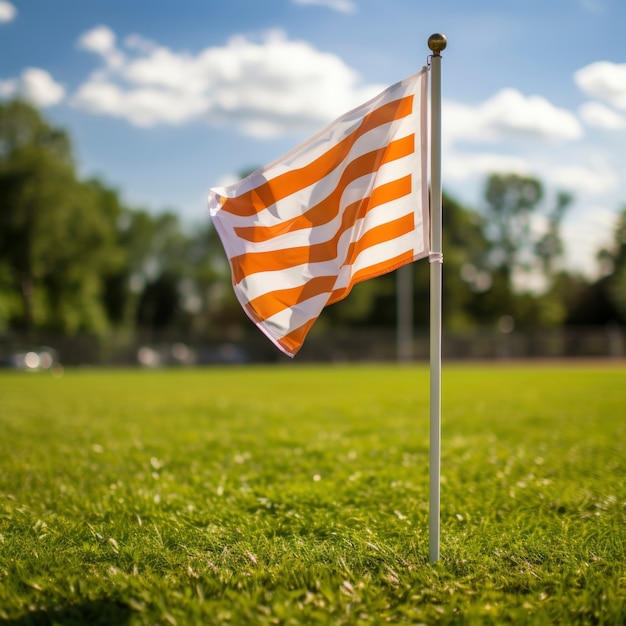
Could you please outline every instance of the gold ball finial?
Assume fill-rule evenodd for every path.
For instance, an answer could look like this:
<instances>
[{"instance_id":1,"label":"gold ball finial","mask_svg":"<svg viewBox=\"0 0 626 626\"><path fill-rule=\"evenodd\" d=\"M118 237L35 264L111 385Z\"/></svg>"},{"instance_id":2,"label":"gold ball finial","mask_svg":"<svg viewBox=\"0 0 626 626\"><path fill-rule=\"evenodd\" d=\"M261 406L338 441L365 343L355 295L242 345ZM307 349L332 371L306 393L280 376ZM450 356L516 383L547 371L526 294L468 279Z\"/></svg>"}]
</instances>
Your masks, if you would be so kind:
<instances>
[{"instance_id":1,"label":"gold ball finial","mask_svg":"<svg viewBox=\"0 0 626 626\"><path fill-rule=\"evenodd\" d=\"M445 49L447 45L447 41L446 36L442 34L437 33L430 36L428 40L428 46L435 56L439 56L441 51Z\"/></svg>"}]
</instances>

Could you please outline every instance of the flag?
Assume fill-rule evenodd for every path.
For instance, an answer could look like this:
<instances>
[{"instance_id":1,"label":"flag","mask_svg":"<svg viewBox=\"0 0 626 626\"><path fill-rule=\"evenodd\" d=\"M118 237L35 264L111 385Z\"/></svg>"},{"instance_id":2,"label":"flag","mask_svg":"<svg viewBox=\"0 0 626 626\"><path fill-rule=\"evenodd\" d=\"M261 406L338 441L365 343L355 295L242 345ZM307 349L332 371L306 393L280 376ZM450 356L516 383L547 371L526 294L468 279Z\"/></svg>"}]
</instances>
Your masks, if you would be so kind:
<instances>
[{"instance_id":1,"label":"flag","mask_svg":"<svg viewBox=\"0 0 626 626\"><path fill-rule=\"evenodd\" d=\"M293 357L300 348L309 330L325 306L345 298L356 283L381 275L429 254L426 115L427 67L414 75L388 88L376 97L340 117L319 133L287 154L235 184L210 190L208 200L211 217L229 260L234 291L245 312L279 349Z\"/></svg>"}]
</instances>

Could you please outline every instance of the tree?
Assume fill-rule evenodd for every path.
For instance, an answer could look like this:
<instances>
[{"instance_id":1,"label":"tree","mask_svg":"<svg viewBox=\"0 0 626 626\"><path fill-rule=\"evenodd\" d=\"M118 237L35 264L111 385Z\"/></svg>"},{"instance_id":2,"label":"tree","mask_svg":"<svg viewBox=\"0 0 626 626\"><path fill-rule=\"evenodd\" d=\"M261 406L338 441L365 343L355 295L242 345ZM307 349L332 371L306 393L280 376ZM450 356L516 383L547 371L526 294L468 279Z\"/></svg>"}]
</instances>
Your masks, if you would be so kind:
<instances>
[{"instance_id":1,"label":"tree","mask_svg":"<svg viewBox=\"0 0 626 626\"><path fill-rule=\"evenodd\" d=\"M482 228L480 217L476 212L465 207L445 193L443 199L443 229L444 275L443 298L445 305L443 309L443 323L446 328L457 329L475 325L482 320L476 305L477 300L491 285L491 278L486 270L489 244Z\"/></svg>"},{"instance_id":2,"label":"tree","mask_svg":"<svg viewBox=\"0 0 626 626\"><path fill-rule=\"evenodd\" d=\"M116 326L130 330L138 326L154 330L160 330L173 325L179 308L178 284L186 269L185 254L187 239L182 232L176 214L165 212L156 216L144 210L133 209L121 205L116 231L118 245L123 251L123 260L115 272L108 276L105 295L106 306L110 318ZM111 198L111 202L120 200Z\"/></svg>"},{"instance_id":3,"label":"tree","mask_svg":"<svg viewBox=\"0 0 626 626\"><path fill-rule=\"evenodd\" d=\"M0 106L0 256L10 271L10 288L17 289L20 298L22 325L27 328L33 327L35 300L34 284L36 275L40 270L34 245L37 234L37 206L61 187L68 171L73 165L69 141L65 134L47 125L35 109L18 101ZM13 316L19 313L15 310L11 310ZM49 177L45 173L52 169Z\"/></svg>"},{"instance_id":4,"label":"tree","mask_svg":"<svg viewBox=\"0 0 626 626\"><path fill-rule=\"evenodd\" d=\"M617 311L622 322L626 324L626 206L620 214L615 231L613 249L607 252L612 263L612 272L609 277L607 283L608 298Z\"/></svg>"},{"instance_id":5,"label":"tree","mask_svg":"<svg viewBox=\"0 0 626 626\"><path fill-rule=\"evenodd\" d=\"M591 281L585 277L562 270L554 273L550 290L544 294L531 298L524 296L527 306L524 312L526 322L543 323L548 319L554 323L562 323L572 326L601 325L620 323L626 323L626 206L618 217L612 245L598 252L602 267L602 275L597 280ZM522 308L517 301L518 311Z\"/></svg>"},{"instance_id":6,"label":"tree","mask_svg":"<svg viewBox=\"0 0 626 626\"><path fill-rule=\"evenodd\" d=\"M563 251L560 230L562 220L573 198L568 192L559 191L553 206L547 208L542 202L544 198L543 184L536 178L514 174L493 174L487 178L485 190L485 233L491 244L490 263L494 270L501 273L507 283L512 287L516 272L527 273L532 271L543 270L546 274L550 274ZM534 226L534 217L542 210L548 226L543 234L538 235Z\"/></svg>"},{"instance_id":7,"label":"tree","mask_svg":"<svg viewBox=\"0 0 626 626\"><path fill-rule=\"evenodd\" d=\"M598 255L602 263L604 275L585 290L577 305L570 313L571 323L586 324L593 324L626 323L626 206L618 216L612 245L600 251Z\"/></svg>"},{"instance_id":8,"label":"tree","mask_svg":"<svg viewBox=\"0 0 626 626\"><path fill-rule=\"evenodd\" d=\"M109 315L116 325L129 330L137 327L150 332L172 331L209 333L217 319L227 323L245 319L230 287L230 269L217 234L208 222L194 228L184 228L177 215L170 211L157 214L122 207L118 228L119 244L124 251L124 261L116 273L110 276L107 283L106 299Z\"/></svg>"},{"instance_id":9,"label":"tree","mask_svg":"<svg viewBox=\"0 0 626 626\"><path fill-rule=\"evenodd\" d=\"M76 175L69 138L62 130L51 127L34 108L21 102L11 102L0 106L0 262L5 274L4 294L11 303L8 324L28 331L37 327L67 332L106 330L108 323L101 299L103 279L120 259L115 244L115 216L100 201L99 193L92 185L81 182Z\"/></svg>"},{"instance_id":10,"label":"tree","mask_svg":"<svg viewBox=\"0 0 626 626\"><path fill-rule=\"evenodd\" d=\"M560 230L563 218L573 198L568 192L558 192L555 201L551 204L544 202L544 189L542 183L536 178L514 174L493 174L487 178L485 189L484 231L491 247L486 264L491 273L492 287L479 299L485 317L510 315L518 325L552 325L561 323L565 315L565 308L554 293L550 293L549 286L553 284L559 269L558 264L563 252ZM546 224L542 232L538 225L542 222ZM537 288L538 283L543 285L543 291Z\"/></svg>"},{"instance_id":11,"label":"tree","mask_svg":"<svg viewBox=\"0 0 626 626\"><path fill-rule=\"evenodd\" d=\"M541 268L546 276L553 276L558 269L556 265L558 261L562 256L564 251L563 243L560 234L560 226L567 210L573 200L573 196L567 192L561 191L557 193L556 201L553 208L546 215L548 226L546 231L537 242L535 245L535 253L539 260Z\"/></svg>"},{"instance_id":12,"label":"tree","mask_svg":"<svg viewBox=\"0 0 626 626\"><path fill-rule=\"evenodd\" d=\"M74 166L70 140L67 134L61 129L52 127L44 120L36 109L25 103L17 100L4 104L0 104L0 163L5 163L25 149L39 149L69 167Z\"/></svg>"},{"instance_id":13,"label":"tree","mask_svg":"<svg viewBox=\"0 0 626 626\"><path fill-rule=\"evenodd\" d=\"M227 333L239 333L241 329L250 329L250 323L237 300L231 285L231 273L229 264L220 239L212 225L208 220L194 229L189 238L186 252L187 266L186 278L182 285L183 307L189 315L191 327L194 331L208 334Z\"/></svg>"},{"instance_id":14,"label":"tree","mask_svg":"<svg viewBox=\"0 0 626 626\"><path fill-rule=\"evenodd\" d=\"M530 216L543 197L543 186L538 180L514 174L503 175L493 173L486 182L485 197L487 202L485 216L486 220L485 229L486 234L491 243L491 262L494 268L509 278L516 267L525 261L530 248Z\"/></svg>"}]
</instances>

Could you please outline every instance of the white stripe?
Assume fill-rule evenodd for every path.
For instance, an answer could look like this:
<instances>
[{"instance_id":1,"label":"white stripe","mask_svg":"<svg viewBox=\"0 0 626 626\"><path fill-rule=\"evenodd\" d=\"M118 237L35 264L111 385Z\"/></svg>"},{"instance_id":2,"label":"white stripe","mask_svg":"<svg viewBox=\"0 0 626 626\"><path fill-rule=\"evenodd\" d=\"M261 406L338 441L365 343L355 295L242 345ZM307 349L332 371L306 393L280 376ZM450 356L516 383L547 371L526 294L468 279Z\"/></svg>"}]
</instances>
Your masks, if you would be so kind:
<instances>
[{"instance_id":1,"label":"white stripe","mask_svg":"<svg viewBox=\"0 0 626 626\"><path fill-rule=\"evenodd\" d=\"M371 196L374 191L368 189L372 184L378 187L410 174L412 175L412 200L407 202L408 198L404 197L406 205L405 214L411 212L419 213L414 209L419 205L419 198L415 193L421 186L419 180L415 181L415 174L410 173L416 169L416 155L410 155L399 160L383 165L377 172L355 180L346 190L340 201L339 213L328 223L275 236L265 241L251 242L245 240L232 233L229 252L231 257L253 252L269 252L301 246L307 246L332 239L341 225L343 213L346 207L356 200ZM224 216L222 227L230 228L230 220ZM247 218L249 226L258 225Z\"/></svg>"},{"instance_id":2,"label":"white stripe","mask_svg":"<svg viewBox=\"0 0 626 626\"><path fill-rule=\"evenodd\" d=\"M276 338L280 338L319 316L319 315L326 305L330 296L330 292L326 292L305 300L290 308L286 308L260 323L261 325L265 326L267 331L272 333Z\"/></svg>"},{"instance_id":3,"label":"white stripe","mask_svg":"<svg viewBox=\"0 0 626 626\"><path fill-rule=\"evenodd\" d=\"M319 316L330 298L332 291L328 291L281 310L269 318L257 324L269 338L277 341ZM347 287L350 283L353 275L357 272L383 260L383 261L405 252L410 241L404 236L393 241L384 243L364 251L352 266L344 266L333 289L339 289ZM245 297L241 304L245 304Z\"/></svg>"},{"instance_id":4,"label":"white stripe","mask_svg":"<svg viewBox=\"0 0 626 626\"><path fill-rule=\"evenodd\" d=\"M258 186L255 177L272 172L271 178L290 170L296 169L327 152L328 148L337 144L355 129L364 117L381 106L410 94L416 94L413 111L419 111L419 96L420 88L426 79L426 72L423 70L391 86L369 101L344 114L316 135L280 158L255 172L245 179L225 188L215 188L216 192L228 198L236 197ZM306 154L306 160L301 160L302 154Z\"/></svg>"},{"instance_id":5,"label":"white stripe","mask_svg":"<svg viewBox=\"0 0 626 626\"><path fill-rule=\"evenodd\" d=\"M339 269L337 259L325 262L312 264L304 264L281 270L255 273L244 278L233 288L242 295L244 303L271 292L301 286L307 283L310 279L325 276L337 276Z\"/></svg>"},{"instance_id":6,"label":"white stripe","mask_svg":"<svg viewBox=\"0 0 626 626\"><path fill-rule=\"evenodd\" d=\"M342 116L323 131L279 159L232 186L212 189L209 194L209 209L214 223L229 258L256 252L267 252L288 255L289 248L304 248L329 241L337 236L346 207L371 196L375 188L411 175L411 192L400 198L378 205L344 231L338 241L336 258L318 263L304 263L295 267L246 275L234 288L238 299L244 307L258 296L268 295L274 307L278 302L270 297L274 291L302 287L313 278L330 277L334 282L333 290L304 300L276 313L264 322L258 322L246 307L247 312L260 329L283 351L290 353L278 343L281 338L317 318L334 290L345 289L351 285L355 274L371 272L374 265L389 268L392 259L408 253L416 260L428 254L428 215L426 171L426 139L421 133L425 131L427 74L426 69L389 88L379 96ZM359 127L364 117L379 107L410 94L414 95L413 109L409 115L373 129L358 138L340 163L334 164L326 176L251 216L238 216L221 210L222 198L234 198L286 172L305 167L326 153ZM249 242L241 239L233 230L238 227L261 227L278 225L299 216L326 199L337 190L338 182L348 166L361 156L410 135L414 135L414 153L383 165L374 172L349 182L341 194L337 214L329 222L278 235L264 242ZM358 243L369 230L413 213L414 231L361 250ZM344 265L351 242L355 242L358 255L351 266ZM383 273L377 267L376 274Z\"/></svg>"},{"instance_id":7,"label":"white stripe","mask_svg":"<svg viewBox=\"0 0 626 626\"><path fill-rule=\"evenodd\" d=\"M415 189L410 197L404 196L376 207L369 211L367 215L360 219L356 220L352 227L343 232L337 243L337 252L335 258L324 263L335 263L334 269L338 270L346 255L351 242L358 242L368 231L372 229L413 213L411 206L416 199ZM329 240L323 227L317 227L306 231L299 231L288 236L280 236L282 246L274 245L274 250L300 247L307 248L317 243L320 238L322 243ZM421 219L415 218L418 222L417 232L412 232L414 253L419 253L425 250L424 240L417 238L421 231ZM315 268L321 264L306 263L308 275L317 275ZM268 274L276 275L285 270L276 270L272 272L260 272L263 276L263 281L268 281ZM323 275L328 275L328 266L324 265ZM247 278L250 279L257 274L249 274ZM296 286L303 283L302 281L292 285ZM331 235L337 233L334 228ZM290 273L288 280L293 280ZM301 264L298 268L304 267ZM301 268L297 271L302 272Z\"/></svg>"},{"instance_id":8,"label":"white stripe","mask_svg":"<svg viewBox=\"0 0 626 626\"><path fill-rule=\"evenodd\" d=\"M343 266L332 290L324 292L313 297L302 301L291 307L285 308L261 323L270 332L277 338L282 337L298 328L314 318L318 317L326 305L333 291L339 289L343 289L347 287L356 273L371 266L412 250L412 237L408 234L390 241L379 244L363 251L357 258L354 264Z\"/></svg>"},{"instance_id":9,"label":"white stripe","mask_svg":"<svg viewBox=\"0 0 626 626\"><path fill-rule=\"evenodd\" d=\"M358 272L372 266L389 260L404 253L409 252L416 254L413 247L414 243L414 233L410 232L397 238L369 247L362 251L352 265L347 265L342 267L337 282L336 280L335 289L341 289L348 286L353 276Z\"/></svg>"},{"instance_id":10,"label":"white stripe","mask_svg":"<svg viewBox=\"0 0 626 626\"><path fill-rule=\"evenodd\" d=\"M415 234L411 232L394 239L370 247L362 251L358 256L353 265L344 265L336 258L328 261L317 263L307 263L289 268L275 271L259 272L244 277L235 287L239 300L244 304L251 301L257 297L276 291L293 288L305 285L310 279L328 276L339 276L334 289L344 288L349 284L351 276L358 271L409 251L417 257L424 256L427 252L415 249ZM342 255L345 257L345 248Z\"/></svg>"},{"instance_id":11,"label":"white stripe","mask_svg":"<svg viewBox=\"0 0 626 626\"><path fill-rule=\"evenodd\" d=\"M386 147L391 142L415 134L415 147L416 153L420 144L419 127L416 115L412 114L406 118L377 128L360 138L343 160L326 176L282 199L264 209L252 216L240 216L220 210L221 203L217 204L214 213L220 212L220 219L227 220L233 227L256 225L271 226L301 215L308 209L322 201L337 187L340 178L348 165L357 158L369 152ZM271 171L265 171L263 176L259 175L255 188L275 178L277 174ZM225 197L233 197L228 195L230 188L211 190ZM376 137L375 141L368 141L369 136L380 131L380 137ZM387 166L410 157L403 157L385 165Z\"/></svg>"},{"instance_id":12,"label":"white stripe","mask_svg":"<svg viewBox=\"0 0 626 626\"><path fill-rule=\"evenodd\" d=\"M308 263L284 269L249 274L240 281L238 287L242 292L247 293L250 300L269 292L303 285L313 277L334 275L338 272L352 240L363 236L372 228L382 225L399 218L410 212L410 202L404 197L375 208L364 218L356 221L352 228L343 233L338 243L336 258L320 263ZM419 241L416 236L420 231L407 233L412 242L402 251L410 249L418 255L425 251L424 241ZM297 242L302 247L310 246L306 236ZM297 247L292 240L292 247Z\"/></svg>"}]
</instances>

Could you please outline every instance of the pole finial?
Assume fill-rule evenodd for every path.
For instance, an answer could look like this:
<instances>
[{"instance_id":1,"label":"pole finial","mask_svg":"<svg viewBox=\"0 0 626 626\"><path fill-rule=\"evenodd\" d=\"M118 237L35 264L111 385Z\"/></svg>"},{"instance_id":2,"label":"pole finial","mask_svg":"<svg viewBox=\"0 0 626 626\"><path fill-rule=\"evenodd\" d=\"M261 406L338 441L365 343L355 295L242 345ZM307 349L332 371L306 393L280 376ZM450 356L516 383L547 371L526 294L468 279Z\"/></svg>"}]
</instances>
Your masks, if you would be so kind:
<instances>
[{"instance_id":1,"label":"pole finial","mask_svg":"<svg viewBox=\"0 0 626 626\"><path fill-rule=\"evenodd\" d=\"M445 49L447 45L447 38L442 34L437 33L431 35L428 40L428 46L435 56L439 56L441 51Z\"/></svg>"}]
</instances>

